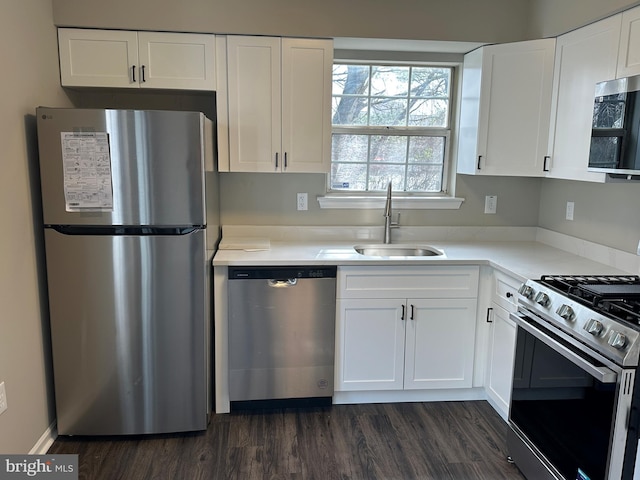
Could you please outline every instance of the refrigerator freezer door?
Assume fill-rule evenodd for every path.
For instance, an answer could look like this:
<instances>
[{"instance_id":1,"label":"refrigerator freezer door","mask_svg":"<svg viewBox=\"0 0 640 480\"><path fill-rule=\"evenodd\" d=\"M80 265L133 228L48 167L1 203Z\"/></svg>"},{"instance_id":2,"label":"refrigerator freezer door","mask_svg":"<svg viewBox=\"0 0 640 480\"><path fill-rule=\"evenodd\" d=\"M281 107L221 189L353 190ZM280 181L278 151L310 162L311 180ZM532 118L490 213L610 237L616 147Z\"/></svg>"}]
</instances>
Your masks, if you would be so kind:
<instances>
[{"instance_id":1,"label":"refrigerator freezer door","mask_svg":"<svg viewBox=\"0 0 640 480\"><path fill-rule=\"evenodd\" d=\"M62 109L39 107L37 116L44 223L50 225L150 225L158 226L205 225L204 165L206 156L211 154L210 149L205 149L206 137L213 134L210 121L199 112L189 112L83 109ZM74 143L72 134L79 135L87 132L106 133L110 168L102 169L96 174L99 180L109 180L106 190L113 190L109 206L83 208L81 203L77 211L70 211L69 199L65 195L65 189L79 189L81 193L91 193L96 181L91 168L93 159L82 139ZM78 164L74 173L74 158Z\"/></svg>"},{"instance_id":2,"label":"refrigerator freezer door","mask_svg":"<svg viewBox=\"0 0 640 480\"><path fill-rule=\"evenodd\" d=\"M64 235L46 228L45 235L58 432L65 435L97 435L163 433L206 429L208 417L207 349L209 336L207 276L204 230L181 236L103 236Z\"/></svg>"}]
</instances>

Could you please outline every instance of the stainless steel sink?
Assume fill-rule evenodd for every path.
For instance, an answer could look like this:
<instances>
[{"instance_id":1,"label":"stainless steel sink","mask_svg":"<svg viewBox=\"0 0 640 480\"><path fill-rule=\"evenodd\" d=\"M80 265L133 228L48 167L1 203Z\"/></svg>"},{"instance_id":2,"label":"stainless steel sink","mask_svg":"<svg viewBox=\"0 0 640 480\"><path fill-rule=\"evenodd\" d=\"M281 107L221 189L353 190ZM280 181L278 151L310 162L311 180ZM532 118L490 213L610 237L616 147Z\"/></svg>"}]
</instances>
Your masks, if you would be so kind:
<instances>
[{"instance_id":1,"label":"stainless steel sink","mask_svg":"<svg viewBox=\"0 0 640 480\"><path fill-rule=\"evenodd\" d=\"M416 257L433 256L439 256L444 255L444 252L434 247L426 245L389 244L370 244L368 245L358 245L354 246L355 251L361 255L374 256L412 256Z\"/></svg>"}]
</instances>

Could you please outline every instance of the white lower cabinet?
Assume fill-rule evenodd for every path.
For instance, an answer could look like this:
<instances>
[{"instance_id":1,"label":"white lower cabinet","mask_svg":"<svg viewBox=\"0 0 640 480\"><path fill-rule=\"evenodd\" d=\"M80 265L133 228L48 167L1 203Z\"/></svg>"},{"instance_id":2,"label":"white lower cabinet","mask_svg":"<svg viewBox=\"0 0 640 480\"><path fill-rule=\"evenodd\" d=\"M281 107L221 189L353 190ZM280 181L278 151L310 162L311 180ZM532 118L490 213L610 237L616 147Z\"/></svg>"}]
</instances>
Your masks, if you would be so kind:
<instances>
[{"instance_id":1,"label":"white lower cabinet","mask_svg":"<svg viewBox=\"0 0 640 480\"><path fill-rule=\"evenodd\" d=\"M345 267L339 269L338 288L336 342L336 391L370 391L468 388L472 387L478 277L478 267L445 267ZM367 298L351 298L360 295Z\"/></svg>"},{"instance_id":2,"label":"white lower cabinet","mask_svg":"<svg viewBox=\"0 0 640 480\"><path fill-rule=\"evenodd\" d=\"M471 299L409 299L407 308L411 316L406 322L404 384L404 389L441 388L470 388L472 383L476 318L476 298Z\"/></svg>"},{"instance_id":3,"label":"white lower cabinet","mask_svg":"<svg viewBox=\"0 0 640 480\"><path fill-rule=\"evenodd\" d=\"M492 302L492 323L489 344L489 354L486 387L487 396L500 415L506 420L508 414L512 383L512 376L516 335L516 325L509 317L509 312L496 304Z\"/></svg>"},{"instance_id":4,"label":"white lower cabinet","mask_svg":"<svg viewBox=\"0 0 640 480\"><path fill-rule=\"evenodd\" d=\"M405 323L400 320L404 304L396 299L339 299L337 303L337 342L336 349L338 353L336 390L394 390L403 388L405 329Z\"/></svg>"},{"instance_id":5,"label":"white lower cabinet","mask_svg":"<svg viewBox=\"0 0 640 480\"><path fill-rule=\"evenodd\" d=\"M495 270L492 279L493 284L490 310L487 314L487 321L491 322L488 343L487 367L485 381L485 389L488 400L497 412L506 420L508 415L513 378L513 369L516 338L516 324L509 317L509 313L517 311L517 291L522 281Z\"/></svg>"}]
</instances>

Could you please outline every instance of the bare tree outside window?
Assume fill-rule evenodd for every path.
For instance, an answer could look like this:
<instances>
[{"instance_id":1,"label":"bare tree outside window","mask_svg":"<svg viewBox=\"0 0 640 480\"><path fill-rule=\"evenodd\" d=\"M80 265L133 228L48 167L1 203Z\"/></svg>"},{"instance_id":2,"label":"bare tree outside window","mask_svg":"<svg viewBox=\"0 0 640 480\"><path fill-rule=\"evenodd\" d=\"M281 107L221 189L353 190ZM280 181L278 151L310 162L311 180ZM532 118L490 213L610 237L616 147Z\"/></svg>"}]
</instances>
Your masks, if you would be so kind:
<instances>
[{"instance_id":1,"label":"bare tree outside window","mask_svg":"<svg viewBox=\"0 0 640 480\"><path fill-rule=\"evenodd\" d=\"M383 191L391 179L395 191L406 192L439 193L443 191L443 174L446 163L446 144L449 134L450 92L452 69L447 67L335 64L333 71L333 128L331 189L346 191Z\"/></svg>"}]
</instances>

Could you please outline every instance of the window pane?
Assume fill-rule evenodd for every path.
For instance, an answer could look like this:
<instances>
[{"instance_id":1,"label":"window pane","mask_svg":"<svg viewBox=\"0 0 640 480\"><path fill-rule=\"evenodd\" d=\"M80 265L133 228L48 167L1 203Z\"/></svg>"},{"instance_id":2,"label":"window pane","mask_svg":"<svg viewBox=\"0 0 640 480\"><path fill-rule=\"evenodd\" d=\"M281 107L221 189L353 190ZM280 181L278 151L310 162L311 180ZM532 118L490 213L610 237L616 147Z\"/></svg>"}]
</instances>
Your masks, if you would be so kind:
<instances>
[{"instance_id":1,"label":"window pane","mask_svg":"<svg viewBox=\"0 0 640 480\"><path fill-rule=\"evenodd\" d=\"M407 96L409 80L409 67L389 66L372 66L371 91L371 96Z\"/></svg>"},{"instance_id":2,"label":"window pane","mask_svg":"<svg viewBox=\"0 0 640 480\"><path fill-rule=\"evenodd\" d=\"M392 189L398 191L403 191L404 187L405 171L405 166L403 165L371 164L369 174L369 190L378 191L386 190L389 181L392 181Z\"/></svg>"},{"instance_id":3,"label":"window pane","mask_svg":"<svg viewBox=\"0 0 640 480\"><path fill-rule=\"evenodd\" d=\"M370 125L381 126L402 126L406 125L407 105L407 99L383 98L371 98L371 112Z\"/></svg>"},{"instance_id":4,"label":"window pane","mask_svg":"<svg viewBox=\"0 0 640 480\"><path fill-rule=\"evenodd\" d=\"M450 83L450 68L412 67L411 90L410 96L414 97L449 97Z\"/></svg>"},{"instance_id":5,"label":"window pane","mask_svg":"<svg viewBox=\"0 0 640 480\"><path fill-rule=\"evenodd\" d=\"M331 189L336 190L361 191L366 191L367 165L365 164L354 164L332 163L331 172Z\"/></svg>"},{"instance_id":6,"label":"window pane","mask_svg":"<svg viewBox=\"0 0 640 480\"><path fill-rule=\"evenodd\" d=\"M412 126L439 127L447 128L448 118L448 101L441 99L413 99L408 122Z\"/></svg>"},{"instance_id":7,"label":"window pane","mask_svg":"<svg viewBox=\"0 0 640 480\"><path fill-rule=\"evenodd\" d=\"M368 155L368 135L357 135L333 134L332 139L332 162L357 162L366 163Z\"/></svg>"},{"instance_id":8,"label":"window pane","mask_svg":"<svg viewBox=\"0 0 640 480\"><path fill-rule=\"evenodd\" d=\"M426 163L442 165L444 158L445 137L421 137L415 136L409 138L409 152L408 163Z\"/></svg>"},{"instance_id":9,"label":"window pane","mask_svg":"<svg viewBox=\"0 0 640 480\"><path fill-rule=\"evenodd\" d=\"M407 186L406 191L411 192L418 192L422 191L427 192L442 192L442 166L421 164L413 164L408 166L407 175Z\"/></svg>"},{"instance_id":10,"label":"window pane","mask_svg":"<svg viewBox=\"0 0 640 480\"><path fill-rule=\"evenodd\" d=\"M367 125L368 105L368 97L341 97L339 96L332 99L332 121L333 125Z\"/></svg>"},{"instance_id":11,"label":"window pane","mask_svg":"<svg viewBox=\"0 0 640 480\"><path fill-rule=\"evenodd\" d=\"M404 164L406 162L407 148L407 136L371 136L371 141L370 162L375 163L400 163Z\"/></svg>"},{"instance_id":12,"label":"window pane","mask_svg":"<svg viewBox=\"0 0 640 480\"><path fill-rule=\"evenodd\" d=\"M370 67L361 65L349 65L335 64L333 67L333 78L332 95L368 95Z\"/></svg>"}]
</instances>

